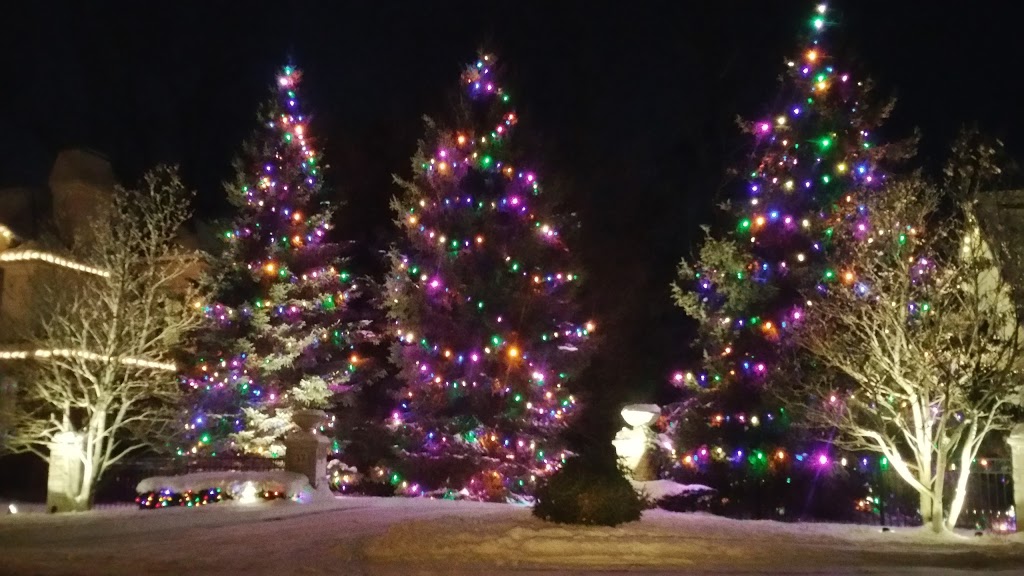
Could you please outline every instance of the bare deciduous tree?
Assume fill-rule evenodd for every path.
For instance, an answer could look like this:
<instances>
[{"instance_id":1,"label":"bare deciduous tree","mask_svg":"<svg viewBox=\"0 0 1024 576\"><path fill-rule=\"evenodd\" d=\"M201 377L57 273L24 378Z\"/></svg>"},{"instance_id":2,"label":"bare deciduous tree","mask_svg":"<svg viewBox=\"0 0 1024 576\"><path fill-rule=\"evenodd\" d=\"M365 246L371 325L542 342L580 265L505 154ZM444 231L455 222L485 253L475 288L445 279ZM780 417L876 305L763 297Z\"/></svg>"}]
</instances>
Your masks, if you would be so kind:
<instances>
[{"instance_id":1,"label":"bare deciduous tree","mask_svg":"<svg viewBox=\"0 0 1024 576\"><path fill-rule=\"evenodd\" d=\"M1011 292L1003 271L1012 252L1000 249L998 236L981 232L970 197L959 196L954 214L938 209L939 188L917 175L892 185L869 205L872 235L864 241L848 245L847 268L838 272L845 284L833 286L825 297L816 294L795 339L813 357L807 370L796 379L792 398L814 426L832 428L837 432L836 443L850 449L882 453L902 479L919 493L922 515L936 532L955 525L963 504L972 461L989 433L1012 426L1011 407L1021 392L1020 330ZM945 473L952 467L959 472L952 502L943 501Z\"/></svg>"},{"instance_id":2,"label":"bare deciduous tree","mask_svg":"<svg viewBox=\"0 0 1024 576\"><path fill-rule=\"evenodd\" d=\"M198 255L179 246L178 232L189 216L189 196L174 168L160 167L147 174L137 190L115 189L108 208L88 233L88 242L78 243L79 259L103 273L77 274L66 272L45 288L38 321L27 345L34 352L24 366L16 404L15 424L8 445L17 450L32 451L46 459L53 440L73 434L83 442L81 484L68 496L79 510L90 507L97 482L106 470L129 454L164 441L177 417L179 386L172 362L179 336L196 325L200 317L196 296L189 280L199 262Z\"/></svg>"}]
</instances>

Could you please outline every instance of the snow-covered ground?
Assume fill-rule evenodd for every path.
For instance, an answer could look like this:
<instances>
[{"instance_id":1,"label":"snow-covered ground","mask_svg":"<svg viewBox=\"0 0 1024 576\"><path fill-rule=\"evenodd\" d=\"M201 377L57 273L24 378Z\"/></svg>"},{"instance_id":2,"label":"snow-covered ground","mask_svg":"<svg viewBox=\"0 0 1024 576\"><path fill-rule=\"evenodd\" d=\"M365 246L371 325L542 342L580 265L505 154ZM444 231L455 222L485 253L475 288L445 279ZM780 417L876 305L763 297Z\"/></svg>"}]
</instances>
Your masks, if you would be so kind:
<instances>
[{"instance_id":1,"label":"snow-covered ground","mask_svg":"<svg viewBox=\"0 0 1024 576\"><path fill-rule=\"evenodd\" d=\"M768 521L738 521L706 515L646 511L643 521L617 528L583 528L545 524L531 517L528 508L507 505L413 499L342 498L308 504L280 501L248 505L225 503L194 509L139 510L126 507L81 514L55 515L25 513L0 517L0 574L225 574L468 575L629 573L634 574L754 573L877 574L947 574L1000 571L1013 575L1024 572L1024 536L934 536L915 528L883 533L876 527L823 524L785 524Z\"/></svg>"}]
</instances>

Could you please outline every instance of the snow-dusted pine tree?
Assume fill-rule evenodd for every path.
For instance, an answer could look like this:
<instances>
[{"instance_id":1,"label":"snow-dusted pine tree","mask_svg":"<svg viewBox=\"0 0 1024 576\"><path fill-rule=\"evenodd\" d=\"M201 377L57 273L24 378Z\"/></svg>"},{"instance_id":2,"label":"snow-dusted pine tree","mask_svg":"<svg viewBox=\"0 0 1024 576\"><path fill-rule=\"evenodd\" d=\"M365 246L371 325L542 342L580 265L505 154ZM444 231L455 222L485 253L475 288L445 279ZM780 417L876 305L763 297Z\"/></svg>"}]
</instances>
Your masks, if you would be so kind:
<instances>
[{"instance_id":1,"label":"snow-dusted pine tree","mask_svg":"<svg viewBox=\"0 0 1024 576\"><path fill-rule=\"evenodd\" d=\"M182 451L232 451L277 456L283 453L281 439L291 426L291 413L294 408L325 408L340 395L350 391L358 360L352 353L358 343L372 337L367 321L355 317L347 303L356 295L357 286L344 265L341 246L330 240L332 208L323 191L323 167L310 133L310 118L303 112L298 93L301 73L290 65L279 71L272 97L259 114L260 125L235 164L235 180L226 187L236 212L230 227L223 232L224 250L210 266L209 281L214 287L215 300L206 306L208 325L197 334L195 365L184 379L195 392L196 405L187 425L195 443Z\"/></svg>"}]
</instances>

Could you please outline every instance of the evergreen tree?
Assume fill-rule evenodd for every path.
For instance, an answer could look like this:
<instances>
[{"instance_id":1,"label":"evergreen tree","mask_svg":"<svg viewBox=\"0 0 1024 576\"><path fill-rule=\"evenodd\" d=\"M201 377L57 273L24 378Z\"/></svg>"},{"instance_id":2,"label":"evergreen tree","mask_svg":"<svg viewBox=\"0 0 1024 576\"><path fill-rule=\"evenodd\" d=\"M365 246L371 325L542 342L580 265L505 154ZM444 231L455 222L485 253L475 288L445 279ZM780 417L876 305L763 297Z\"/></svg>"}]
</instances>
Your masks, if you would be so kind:
<instances>
[{"instance_id":1,"label":"evergreen tree","mask_svg":"<svg viewBox=\"0 0 1024 576\"><path fill-rule=\"evenodd\" d=\"M194 453L232 451L274 456L283 454L282 437L292 425L290 416L295 408L326 408L339 395L350 391L358 361L353 348L373 336L365 322L354 315L348 303L357 295L357 287L344 265L341 246L330 239L333 208L324 195L323 167L309 130L310 118L304 113L299 98L300 71L287 65L279 74L270 99L259 113L259 126L235 164L235 178L225 187L235 212L231 225L223 234L223 251L212 260L207 276L216 297L205 308L208 323L196 336L196 363L183 379L194 392L195 406L187 426L194 444L182 450Z\"/></svg>"},{"instance_id":2,"label":"evergreen tree","mask_svg":"<svg viewBox=\"0 0 1024 576\"><path fill-rule=\"evenodd\" d=\"M791 418L778 403L771 389L787 386L787 379L799 377L789 329L814 310L806 296L827 293L835 283L854 283L857 277L836 258L838 244L865 239L869 225L863 199L883 188L885 165L912 154L912 142L879 147L873 140L876 129L888 115L892 106L870 107L870 85L835 58L822 41L823 31L831 24L825 4L818 6L809 22L809 39L798 57L788 62L778 99L762 120L742 124L752 141L749 163L739 171L746 181L725 209L735 228L723 233L708 233L695 262L682 261L673 291L675 302L699 323L698 345L704 352L702 369L674 375L674 382L688 392L669 418L678 443L676 456L689 474L716 475L720 489L741 497L745 491L769 511L783 504L793 472L805 464L832 465L827 445L817 445L790 426Z\"/></svg>"},{"instance_id":3,"label":"evergreen tree","mask_svg":"<svg viewBox=\"0 0 1024 576\"><path fill-rule=\"evenodd\" d=\"M530 493L539 477L557 468L565 453L560 434L578 407L568 385L581 366L593 324L579 321L574 303L580 276L565 241L574 223L555 212L553 198L544 193L529 160L519 157L510 136L518 120L507 94L497 83L494 56L484 54L462 74L463 95L457 129L444 129L427 120L427 134L413 159L413 179L399 182L404 192L391 202L404 236L391 253L384 298L396 343L391 354L403 384L392 418L413 493L441 486L466 492L473 498L503 499L508 493Z\"/></svg>"}]
</instances>

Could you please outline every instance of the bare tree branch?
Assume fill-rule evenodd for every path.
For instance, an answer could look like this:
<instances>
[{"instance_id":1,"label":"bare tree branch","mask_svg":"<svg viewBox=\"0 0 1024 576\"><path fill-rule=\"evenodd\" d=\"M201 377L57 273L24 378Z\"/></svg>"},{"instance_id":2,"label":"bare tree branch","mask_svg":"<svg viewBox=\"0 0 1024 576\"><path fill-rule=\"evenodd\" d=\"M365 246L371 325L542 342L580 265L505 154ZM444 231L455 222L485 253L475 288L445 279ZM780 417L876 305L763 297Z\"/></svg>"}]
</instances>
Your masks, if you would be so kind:
<instances>
[{"instance_id":1,"label":"bare tree branch","mask_svg":"<svg viewBox=\"0 0 1024 576\"><path fill-rule=\"evenodd\" d=\"M107 215L95 223L80 259L89 265L107 271L109 275L65 276L54 283L40 312L37 331L29 345L40 352L28 361L17 401L14 432L8 443L14 448L44 455L58 434L75 433L83 438L83 479L77 493L71 495L82 508L89 507L96 482L109 467L130 454L162 443L176 414L179 386L175 373L163 367L173 356L173 347L183 334L199 324L200 311L191 304L199 299L189 280L201 258L177 245L177 234L188 218L190 194L186 192L175 169L160 167L147 174L137 190L116 189Z\"/></svg>"}]
</instances>

